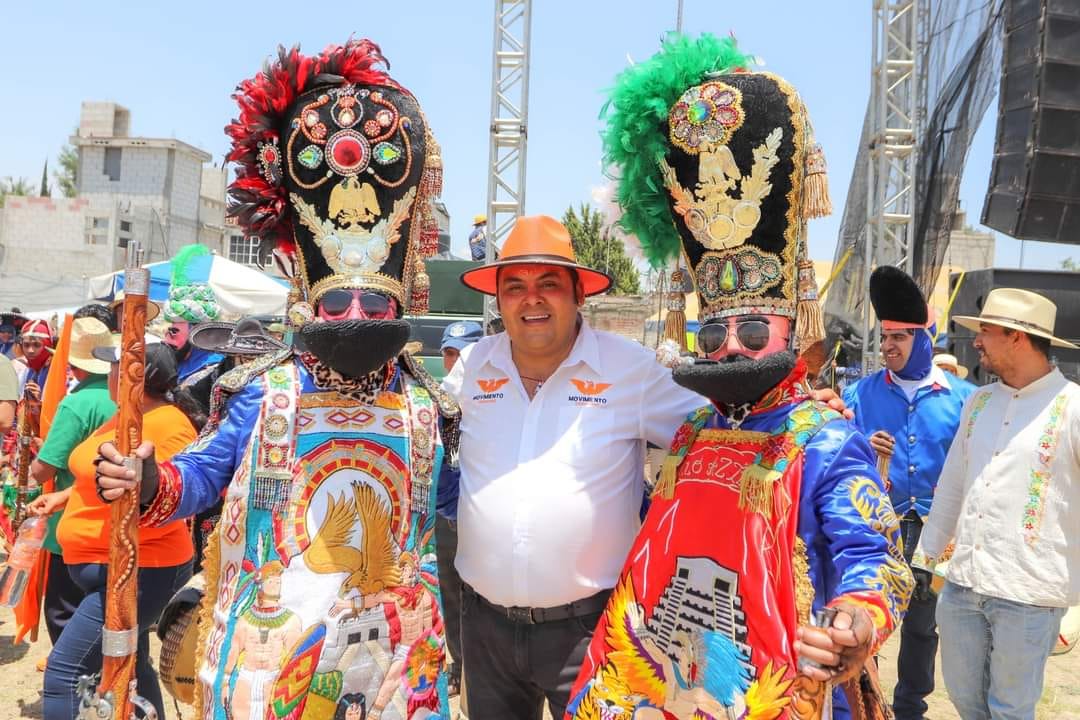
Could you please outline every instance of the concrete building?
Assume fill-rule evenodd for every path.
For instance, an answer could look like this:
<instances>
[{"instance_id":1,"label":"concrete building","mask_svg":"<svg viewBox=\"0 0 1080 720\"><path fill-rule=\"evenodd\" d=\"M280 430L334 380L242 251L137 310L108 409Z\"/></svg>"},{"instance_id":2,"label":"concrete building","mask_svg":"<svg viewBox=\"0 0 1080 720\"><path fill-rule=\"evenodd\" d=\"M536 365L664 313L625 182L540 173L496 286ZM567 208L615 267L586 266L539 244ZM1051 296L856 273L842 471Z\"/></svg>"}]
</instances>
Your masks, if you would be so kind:
<instances>
[{"instance_id":1,"label":"concrete building","mask_svg":"<svg viewBox=\"0 0 1080 720\"><path fill-rule=\"evenodd\" d=\"M31 310L70 305L72 296L79 296L86 278L113 271L124 265L127 245L133 240L141 243L147 263L169 258L183 245L199 242L222 255L242 254L251 243L239 236L235 254L231 244L239 234L224 223L227 169L210 165L210 153L176 139L132 137L130 111L111 102L82 102L78 132L70 140L78 154L75 199L9 198L0 213L0 306L10 301ZM22 298L22 283L35 289L33 297Z\"/></svg>"}]
</instances>

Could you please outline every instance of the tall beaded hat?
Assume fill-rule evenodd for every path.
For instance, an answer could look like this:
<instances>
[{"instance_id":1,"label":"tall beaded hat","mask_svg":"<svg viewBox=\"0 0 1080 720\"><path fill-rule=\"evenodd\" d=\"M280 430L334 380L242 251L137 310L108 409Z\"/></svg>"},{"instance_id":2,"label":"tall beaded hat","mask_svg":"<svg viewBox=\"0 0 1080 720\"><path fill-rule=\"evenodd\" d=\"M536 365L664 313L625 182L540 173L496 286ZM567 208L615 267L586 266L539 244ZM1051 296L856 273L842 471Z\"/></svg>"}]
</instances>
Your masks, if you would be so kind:
<instances>
[{"instance_id":1,"label":"tall beaded hat","mask_svg":"<svg viewBox=\"0 0 1080 720\"><path fill-rule=\"evenodd\" d=\"M294 325L310 319L313 307L327 290L338 288L373 290L395 298L403 312L420 313L427 311L429 282L423 259L437 253L438 229L432 215L432 203L442 190L441 153L415 96L388 75L389 64L372 40L350 40L342 46L331 46L314 57L301 54L298 46L280 49L257 76L241 82L233 96L240 106L239 117L225 128L233 143L227 159L238 164L236 180L229 187L229 212L247 232L274 244L274 257L280 268L293 279L301 299L289 312Z\"/></svg>"},{"instance_id":2,"label":"tall beaded hat","mask_svg":"<svg viewBox=\"0 0 1080 720\"><path fill-rule=\"evenodd\" d=\"M666 38L658 55L628 68L620 75L605 110L607 125L603 135L605 164L617 181L616 198L622 209L621 227L637 238L648 261L660 268L681 254L693 280L702 321L756 313L781 315L795 319L797 347L801 352L825 337L812 263L807 259L806 220L831 214L822 150L815 142L805 106L793 87L775 74L748 71L752 58L740 52L734 40L705 34L694 40L674 33Z\"/></svg>"}]
</instances>

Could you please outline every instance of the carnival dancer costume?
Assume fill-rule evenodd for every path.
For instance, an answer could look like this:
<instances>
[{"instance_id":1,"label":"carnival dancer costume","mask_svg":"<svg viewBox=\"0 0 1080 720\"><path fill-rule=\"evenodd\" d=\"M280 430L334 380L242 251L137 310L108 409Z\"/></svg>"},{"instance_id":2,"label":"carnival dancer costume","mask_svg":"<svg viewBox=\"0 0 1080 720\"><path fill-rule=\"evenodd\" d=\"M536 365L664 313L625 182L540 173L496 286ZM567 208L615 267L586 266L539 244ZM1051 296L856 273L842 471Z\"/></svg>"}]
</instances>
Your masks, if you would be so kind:
<instances>
[{"instance_id":1,"label":"carnival dancer costume","mask_svg":"<svg viewBox=\"0 0 1080 720\"><path fill-rule=\"evenodd\" d=\"M237 87L240 117L227 127L239 172L230 189L231 210L245 231L277 243L276 260L294 278L300 300L289 308L299 348L262 357L223 376L216 385L210 425L193 447L157 468L159 489L141 518L152 526L208 508L226 491L222 515L204 558L207 588L198 616L195 705L205 719L331 718L339 707L364 706L370 719L448 718L443 635L433 541L436 496L433 485L445 453L440 434L456 426L457 409L413 358L402 352L410 332L402 312L424 313L428 294L423 262L438 246L430 205L441 189L441 156L417 100L383 70L388 65L374 42L360 39L310 57L282 47L261 73ZM392 311L386 319L313 320L314 309L335 290L367 304L374 292Z\"/></svg>"},{"instance_id":2,"label":"carnival dancer costume","mask_svg":"<svg viewBox=\"0 0 1080 720\"><path fill-rule=\"evenodd\" d=\"M577 683L569 717L585 720L616 717L653 718L819 718L829 703L825 685L797 672L796 631L824 606L865 608L875 627L874 645L882 643L903 615L913 584L899 548L899 528L866 439L839 415L809 398L804 362L790 349L756 358L728 356L729 362L699 359L677 364L674 381L711 399L676 432L649 511L596 633ZM657 56L624 71L609 103L604 157L617 176L623 228L637 236L647 257L658 266L682 254L693 276L704 326L769 317L789 318L800 350L821 339L823 331L811 264L805 261L805 220L828 213L823 160L798 93L779 76L745 71L749 59L738 52L733 40L704 35L698 41L672 35Z\"/></svg>"},{"instance_id":3,"label":"carnival dancer costume","mask_svg":"<svg viewBox=\"0 0 1080 720\"><path fill-rule=\"evenodd\" d=\"M869 281L870 299L884 333L904 333L911 336L911 351L903 367L895 372L885 367L845 388L844 401L855 414L855 423L869 438L879 432L887 434L895 441L891 455L879 456L879 463L894 509L901 520L904 554L909 563L918 541L948 452L958 429L964 402L977 388L933 365L933 339L936 334L935 319L915 281L901 269L884 265L874 270ZM899 719L922 718L927 710L925 699L934 689L934 670L938 644L936 625L936 595L931 588L931 574L915 567L916 586L901 631L893 709Z\"/></svg>"}]
</instances>

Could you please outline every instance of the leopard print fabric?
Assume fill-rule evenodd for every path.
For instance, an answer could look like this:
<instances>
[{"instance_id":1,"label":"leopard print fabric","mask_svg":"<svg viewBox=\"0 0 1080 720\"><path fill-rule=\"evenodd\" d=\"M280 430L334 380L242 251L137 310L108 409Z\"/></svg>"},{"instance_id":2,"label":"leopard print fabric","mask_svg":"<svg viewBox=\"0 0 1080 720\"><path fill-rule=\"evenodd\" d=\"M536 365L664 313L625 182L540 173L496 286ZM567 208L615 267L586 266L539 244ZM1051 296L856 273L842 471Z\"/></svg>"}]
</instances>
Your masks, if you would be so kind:
<instances>
[{"instance_id":1,"label":"leopard print fabric","mask_svg":"<svg viewBox=\"0 0 1080 720\"><path fill-rule=\"evenodd\" d=\"M379 393L384 390L392 376L392 363L361 378L353 378L345 376L321 362L313 354L301 353L300 359L305 368L310 372L314 383L320 389L334 391L368 405L373 404Z\"/></svg>"}]
</instances>

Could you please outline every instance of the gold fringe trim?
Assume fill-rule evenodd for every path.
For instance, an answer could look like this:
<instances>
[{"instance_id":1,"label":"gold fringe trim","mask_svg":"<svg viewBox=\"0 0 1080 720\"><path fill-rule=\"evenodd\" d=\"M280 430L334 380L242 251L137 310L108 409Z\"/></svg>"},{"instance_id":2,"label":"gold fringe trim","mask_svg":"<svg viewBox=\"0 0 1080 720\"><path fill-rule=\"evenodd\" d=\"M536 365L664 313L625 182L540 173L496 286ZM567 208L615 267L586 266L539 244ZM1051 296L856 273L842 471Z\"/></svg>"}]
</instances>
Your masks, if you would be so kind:
<instances>
[{"instance_id":1,"label":"gold fringe trim","mask_svg":"<svg viewBox=\"0 0 1080 720\"><path fill-rule=\"evenodd\" d=\"M808 625L812 608L815 592L809 576L809 566L806 545L802 537L796 535L794 547L792 570L794 577L794 582L798 620L801 625Z\"/></svg>"},{"instance_id":2,"label":"gold fringe trim","mask_svg":"<svg viewBox=\"0 0 1080 720\"><path fill-rule=\"evenodd\" d=\"M662 465L659 479L653 490L652 497L655 498L659 497L666 500L672 500L677 479L678 468L682 459L676 455L669 454L665 458Z\"/></svg>"},{"instance_id":3,"label":"gold fringe trim","mask_svg":"<svg viewBox=\"0 0 1080 720\"><path fill-rule=\"evenodd\" d=\"M755 512L769 520L772 515L772 504L773 488L777 480L781 477L781 473L774 470L768 470L755 463L744 469L741 479L738 507L749 512Z\"/></svg>"},{"instance_id":4,"label":"gold fringe trim","mask_svg":"<svg viewBox=\"0 0 1080 720\"><path fill-rule=\"evenodd\" d=\"M669 310L666 315L664 336L678 344L682 351L687 351L686 328L686 319L685 312L681 310Z\"/></svg>"},{"instance_id":5,"label":"gold fringe trim","mask_svg":"<svg viewBox=\"0 0 1080 720\"><path fill-rule=\"evenodd\" d=\"M797 303L796 316L797 348L800 353L806 351L816 343L824 340L826 336L822 311L818 299L802 299Z\"/></svg>"},{"instance_id":6,"label":"gold fringe trim","mask_svg":"<svg viewBox=\"0 0 1080 720\"><path fill-rule=\"evenodd\" d=\"M199 676L202 665L206 655L206 644L213 625L213 614L219 589L220 561L220 542L219 538L223 516L212 533L204 549L203 562L203 572L205 579L205 591L199 607L197 619L197 639L194 671L195 681L193 705L201 717L204 710L203 685Z\"/></svg>"}]
</instances>

